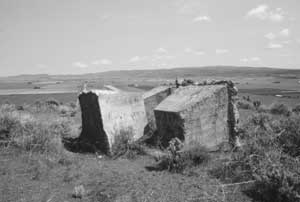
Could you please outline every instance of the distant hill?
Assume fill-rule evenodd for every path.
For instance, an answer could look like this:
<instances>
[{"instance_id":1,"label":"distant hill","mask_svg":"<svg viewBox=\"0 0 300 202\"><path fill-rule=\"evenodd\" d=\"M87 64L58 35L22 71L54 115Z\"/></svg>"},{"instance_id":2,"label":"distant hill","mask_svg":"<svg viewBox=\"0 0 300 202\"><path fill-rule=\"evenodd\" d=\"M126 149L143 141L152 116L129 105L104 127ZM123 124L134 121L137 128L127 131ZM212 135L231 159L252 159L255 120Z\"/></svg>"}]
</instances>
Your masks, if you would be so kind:
<instances>
[{"instance_id":1,"label":"distant hill","mask_svg":"<svg viewBox=\"0 0 300 202\"><path fill-rule=\"evenodd\" d=\"M220 77L279 77L300 79L300 70L288 69L282 69L263 67L249 67L241 66L243 67L235 66L206 66L204 67L185 67L169 69L160 69L138 70L128 70L110 71L97 73L93 73L77 75L49 75L45 74L29 75L23 75L4 77L0 77L0 81L8 81L12 82L23 81L37 81L60 80L77 80L96 79L113 80L129 78L166 78L173 79L176 77L213 77L211 76Z\"/></svg>"}]
</instances>

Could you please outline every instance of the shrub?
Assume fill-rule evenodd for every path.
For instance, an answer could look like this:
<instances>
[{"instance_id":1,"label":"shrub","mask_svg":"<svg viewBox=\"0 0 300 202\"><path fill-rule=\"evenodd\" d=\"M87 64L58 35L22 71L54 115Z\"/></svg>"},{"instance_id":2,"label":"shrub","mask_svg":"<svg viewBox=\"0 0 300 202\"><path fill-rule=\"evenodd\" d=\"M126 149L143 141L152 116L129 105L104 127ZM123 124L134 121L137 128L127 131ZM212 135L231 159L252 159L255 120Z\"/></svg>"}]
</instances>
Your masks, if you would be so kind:
<instances>
[{"instance_id":1,"label":"shrub","mask_svg":"<svg viewBox=\"0 0 300 202\"><path fill-rule=\"evenodd\" d=\"M253 106L256 108L254 109L258 109L261 105L261 101L255 100L257 101L253 101Z\"/></svg>"},{"instance_id":2,"label":"shrub","mask_svg":"<svg viewBox=\"0 0 300 202\"><path fill-rule=\"evenodd\" d=\"M297 105L291 110L294 112L298 114L300 113L300 104L298 105Z\"/></svg>"},{"instance_id":3,"label":"shrub","mask_svg":"<svg viewBox=\"0 0 300 202\"><path fill-rule=\"evenodd\" d=\"M255 114L243 125L240 131L240 136L244 145L237 152L233 152L229 161L223 162L210 171L212 175L227 182L238 182L250 180L256 181L251 189L251 196L257 198L261 201L296 201L300 199L300 168L299 155L299 134L300 122L299 118L293 117L283 117L279 118L266 114Z\"/></svg>"},{"instance_id":4,"label":"shrub","mask_svg":"<svg viewBox=\"0 0 300 202\"><path fill-rule=\"evenodd\" d=\"M240 100L237 102L237 106L240 110L241 109L253 110L254 108L254 107L251 102L250 102L246 100Z\"/></svg>"},{"instance_id":5,"label":"shrub","mask_svg":"<svg viewBox=\"0 0 300 202\"><path fill-rule=\"evenodd\" d=\"M60 120L47 122L43 122L39 120L34 117L29 113L14 111L12 112L0 113L0 131L5 131L5 138L9 143L9 145L12 145L22 149L28 151L43 153L48 152L52 152L56 153L61 152L62 147L61 138L62 136L66 136L70 133L71 129L68 122L65 122Z\"/></svg>"},{"instance_id":6,"label":"shrub","mask_svg":"<svg viewBox=\"0 0 300 202\"><path fill-rule=\"evenodd\" d=\"M48 105L52 105L57 106L61 105L59 103L59 101L57 101L57 100L53 98L50 98L48 99L44 102Z\"/></svg>"},{"instance_id":7,"label":"shrub","mask_svg":"<svg viewBox=\"0 0 300 202\"><path fill-rule=\"evenodd\" d=\"M0 113L2 114L3 113L12 112L16 110L16 106L12 104L4 104L0 106Z\"/></svg>"},{"instance_id":8,"label":"shrub","mask_svg":"<svg viewBox=\"0 0 300 202\"><path fill-rule=\"evenodd\" d=\"M272 114L279 115L283 115L288 116L290 115L290 111L288 107L285 104L281 103L273 103L270 107L270 111Z\"/></svg>"},{"instance_id":9,"label":"shrub","mask_svg":"<svg viewBox=\"0 0 300 202\"><path fill-rule=\"evenodd\" d=\"M257 112L262 113L268 113L269 111L268 107L264 105L260 105L257 109Z\"/></svg>"},{"instance_id":10,"label":"shrub","mask_svg":"<svg viewBox=\"0 0 300 202\"><path fill-rule=\"evenodd\" d=\"M139 155L145 155L146 153L143 146L133 141L132 136L133 133L131 128L127 128L129 129L121 129L119 133L116 135L114 144L112 146L111 150L111 154L113 158L118 158L122 156L129 159L134 159Z\"/></svg>"},{"instance_id":11,"label":"shrub","mask_svg":"<svg viewBox=\"0 0 300 202\"><path fill-rule=\"evenodd\" d=\"M74 102L70 102L69 105L71 108L76 109L77 108L77 104Z\"/></svg>"},{"instance_id":12,"label":"shrub","mask_svg":"<svg viewBox=\"0 0 300 202\"><path fill-rule=\"evenodd\" d=\"M254 197L258 198L262 201L273 202L273 201L282 202L292 202L300 200L300 164L299 159L296 159L284 154L279 153L281 152L272 151L265 154L264 157L260 159L258 164L255 168L252 168L253 172L254 179L256 180L254 189L252 193Z\"/></svg>"},{"instance_id":13,"label":"shrub","mask_svg":"<svg viewBox=\"0 0 300 202\"><path fill-rule=\"evenodd\" d=\"M15 117L14 118L11 114L5 113L1 113L0 116L0 140L7 141L9 141L10 137L10 134L12 130L20 124L19 120ZM7 144L9 142L6 142L6 146Z\"/></svg>"},{"instance_id":14,"label":"shrub","mask_svg":"<svg viewBox=\"0 0 300 202\"><path fill-rule=\"evenodd\" d=\"M61 105L57 107L57 111L62 115L66 115L70 114L72 110L71 107L65 105Z\"/></svg>"},{"instance_id":15,"label":"shrub","mask_svg":"<svg viewBox=\"0 0 300 202\"><path fill-rule=\"evenodd\" d=\"M157 166L157 170L167 170L171 172L179 173L183 173L186 168L190 168L197 165L201 164L207 160L208 160L209 156L208 151L203 146L197 145L199 146L196 145L190 148L187 148L181 151L180 149L181 149L183 145L178 144L177 145L178 141L172 141L175 139L175 140L178 138L174 138L170 141L170 145L168 148L168 155L167 155L163 158L162 159Z\"/></svg>"},{"instance_id":16,"label":"shrub","mask_svg":"<svg viewBox=\"0 0 300 202\"><path fill-rule=\"evenodd\" d=\"M281 121L280 128L280 130L277 135L278 137L278 142L283 151L293 157L300 157L300 117L292 116L285 120Z\"/></svg>"}]
</instances>

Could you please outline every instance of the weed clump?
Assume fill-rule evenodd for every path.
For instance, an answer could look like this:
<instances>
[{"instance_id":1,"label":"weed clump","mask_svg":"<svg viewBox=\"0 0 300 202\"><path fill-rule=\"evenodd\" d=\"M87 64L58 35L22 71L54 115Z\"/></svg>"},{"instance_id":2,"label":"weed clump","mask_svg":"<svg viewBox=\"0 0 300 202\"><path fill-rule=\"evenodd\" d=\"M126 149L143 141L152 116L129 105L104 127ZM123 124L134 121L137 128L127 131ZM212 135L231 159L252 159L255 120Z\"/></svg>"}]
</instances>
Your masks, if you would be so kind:
<instances>
[{"instance_id":1,"label":"weed clump","mask_svg":"<svg viewBox=\"0 0 300 202\"><path fill-rule=\"evenodd\" d=\"M300 114L300 104L298 105L296 105L292 110L294 113L299 114Z\"/></svg>"},{"instance_id":2,"label":"weed clump","mask_svg":"<svg viewBox=\"0 0 300 202\"><path fill-rule=\"evenodd\" d=\"M112 145L111 152L111 156L115 159L120 157L124 157L129 159L133 159L137 158L138 155L145 155L146 153L143 146L142 145L138 143L133 141L132 133L132 129L128 128L130 129L121 129L119 133L116 135L114 144Z\"/></svg>"},{"instance_id":3,"label":"weed clump","mask_svg":"<svg viewBox=\"0 0 300 202\"><path fill-rule=\"evenodd\" d=\"M254 114L240 129L240 136L244 146L237 151L232 153L229 161L222 162L210 171L210 174L228 183L232 183L253 180L254 184L248 191L251 196L262 201L299 201L300 191L300 172L299 149L300 121L298 117L283 117L279 118L265 113Z\"/></svg>"},{"instance_id":4,"label":"weed clump","mask_svg":"<svg viewBox=\"0 0 300 202\"><path fill-rule=\"evenodd\" d=\"M53 98L50 98L46 100L45 103L50 106L59 106L60 105L58 101L57 100Z\"/></svg>"},{"instance_id":5,"label":"weed clump","mask_svg":"<svg viewBox=\"0 0 300 202\"><path fill-rule=\"evenodd\" d=\"M252 103L246 100L240 100L237 102L237 106L239 109L254 110L254 107Z\"/></svg>"},{"instance_id":6,"label":"weed clump","mask_svg":"<svg viewBox=\"0 0 300 202\"><path fill-rule=\"evenodd\" d=\"M273 103L270 107L270 112L275 115L282 115L289 116L291 112L290 111L288 107L289 106L284 105L286 104L280 103Z\"/></svg>"},{"instance_id":7,"label":"weed clump","mask_svg":"<svg viewBox=\"0 0 300 202\"><path fill-rule=\"evenodd\" d=\"M67 121L59 120L45 122L40 120L36 118L31 114L27 112L11 111L4 111L7 109L1 107L0 110L2 112L0 115L0 137L6 142L5 146L13 146L17 147L26 151L42 153L49 153L47 152L59 153L62 149L61 138L68 135L71 131L70 125Z\"/></svg>"},{"instance_id":8,"label":"weed clump","mask_svg":"<svg viewBox=\"0 0 300 202\"><path fill-rule=\"evenodd\" d=\"M167 170L171 172L178 173L183 173L185 169L193 167L201 164L206 161L209 157L208 152L204 147L200 146L194 146L190 148L185 149L184 150L182 142L177 138L175 138L170 141L170 145L167 149L167 155L163 157L162 158L158 164L156 170Z\"/></svg>"}]
</instances>

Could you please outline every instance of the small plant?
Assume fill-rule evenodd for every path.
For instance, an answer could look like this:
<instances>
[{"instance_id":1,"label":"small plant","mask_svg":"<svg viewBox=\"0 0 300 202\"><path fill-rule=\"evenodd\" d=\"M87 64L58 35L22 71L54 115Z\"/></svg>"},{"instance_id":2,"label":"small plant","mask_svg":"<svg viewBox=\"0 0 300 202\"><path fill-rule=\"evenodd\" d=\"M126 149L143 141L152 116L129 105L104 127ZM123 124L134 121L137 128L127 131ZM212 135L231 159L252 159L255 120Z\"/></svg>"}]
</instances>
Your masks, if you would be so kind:
<instances>
[{"instance_id":1,"label":"small plant","mask_svg":"<svg viewBox=\"0 0 300 202\"><path fill-rule=\"evenodd\" d=\"M48 105L59 106L59 104L60 106L59 101L57 101L57 100L53 98L50 98L48 99L44 102Z\"/></svg>"},{"instance_id":2,"label":"small plant","mask_svg":"<svg viewBox=\"0 0 300 202\"><path fill-rule=\"evenodd\" d=\"M11 112L5 112L0 114L0 138L5 140L9 145L17 147L26 151L41 153L59 153L62 149L61 138L68 135L71 131L70 124L64 121L59 121L43 122L37 119L28 112L20 112L16 110Z\"/></svg>"},{"instance_id":3,"label":"small plant","mask_svg":"<svg viewBox=\"0 0 300 202\"><path fill-rule=\"evenodd\" d=\"M280 131L277 136L279 137L277 139L279 144L283 151L284 152L293 157L300 157L300 117L294 116L295 117L292 116L285 120L281 121L280 127Z\"/></svg>"},{"instance_id":4,"label":"small plant","mask_svg":"<svg viewBox=\"0 0 300 202\"><path fill-rule=\"evenodd\" d=\"M132 137L133 131L132 133L132 129L121 129L119 133L119 134L116 135L114 144L112 146L111 150L111 154L113 158L118 158L122 156L127 158L130 159L134 159L139 155L145 155L146 153L144 150L143 146L133 141Z\"/></svg>"},{"instance_id":5,"label":"small plant","mask_svg":"<svg viewBox=\"0 0 300 202\"><path fill-rule=\"evenodd\" d=\"M296 105L292 110L294 113L299 114L300 114L300 104L298 105Z\"/></svg>"},{"instance_id":6,"label":"small plant","mask_svg":"<svg viewBox=\"0 0 300 202\"><path fill-rule=\"evenodd\" d=\"M170 141L170 144L167 150L168 155L163 158L162 159L157 166L157 170L167 170L171 172L179 173L183 173L183 172L186 168L190 168L194 166L196 166L208 160L209 156L207 151L204 147L200 146L195 146L181 150L183 147L183 143L177 138L175 138Z\"/></svg>"},{"instance_id":7,"label":"small plant","mask_svg":"<svg viewBox=\"0 0 300 202\"><path fill-rule=\"evenodd\" d=\"M240 100L237 102L237 106L240 110L241 109L253 110L254 108L253 104L250 102L246 100Z\"/></svg>"},{"instance_id":8,"label":"small plant","mask_svg":"<svg viewBox=\"0 0 300 202\"><path fill-rule=\"evenodd\" d=\"M278 115L282 115L289 116L291 112L290 111L289 109L285 104L281 103L273 103L270 107L270 112L273 114Z\"/></svg>"},{"instance_id":9,"label":"small plant","mask_svg":"<svg viewBox=\"0 0 300 202\"><path fill-rule=\"evenodd\" d=\"M232 153L230 160L223 162L210 171L212 175L226 182L241 182L250 180L254 182L253 186L248 190L251 197L256 198L260 201L277 201L281 202L286 201L300 201L300 172L299 149L300 119L297 117L277 117L266 114L255 114L243 125L240 131L240 137L244 143L242 148Z\"/></svg>"},{"instance_id":10,"label":"small plant","mask_svg":"<svg viewBox=\"0 0 300 202\"><path fill-rule=\"evenodd\" d=\"M263 158L260 159L258 164L255 168L252 168L255 181L256 181L254 186L255 190L251 190L254 197L258 198L262 201L271 202L275 201L280 202L292 202L300 200L300 164L299 159L296 159L289 156L281 153L277 151L272 151L265 154Z\"/></svg>"},{"instance_id":11,"label":"small plant","mask_svg":"<svg viewBox=\"0 0 300 202\"><path fill-rule=\"evenodd\" d=\"M261 101L255 100L257 101L253 101L253 106L254 106L256 110L261 106Z\"/></svg>"}]
</instances>

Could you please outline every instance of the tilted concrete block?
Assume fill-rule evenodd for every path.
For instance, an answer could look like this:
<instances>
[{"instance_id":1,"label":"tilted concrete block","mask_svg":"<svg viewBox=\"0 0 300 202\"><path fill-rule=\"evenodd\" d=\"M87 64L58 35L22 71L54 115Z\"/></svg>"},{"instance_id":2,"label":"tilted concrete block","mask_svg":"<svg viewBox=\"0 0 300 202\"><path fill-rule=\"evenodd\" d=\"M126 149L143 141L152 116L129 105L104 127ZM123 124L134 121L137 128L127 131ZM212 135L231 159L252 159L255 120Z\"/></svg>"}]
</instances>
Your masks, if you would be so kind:
<instances>
[{"instance_id":1,"label":"tilted concrete block","mask_svg":"<svg viewBox=\"0 0 300 202\"><path fill-rule=\"evenodd\" d=\"M142 95L137 93L127 93L119 91L101 90L94 90L87 92L82 92L79 96L79 100L82 113L82 131L80 137L80 139L93 143L100 150L108 154L118 135L122 135L122 131L128 131L131 136L131 140L136 140L143 136L144 130L147 123L147 119Z\"/></svg>"},{"instance_id":2,"label":"tilted concrete block","mask_svg":"<svg viewBox=\"0 0 300 202\"><path fill-rule=\"evenodd\" d=\"M154 113L154 109L165 99L171 94L173 90L172 87L168 86L158 86L148 91L143 94L144 102L146 113L150 129L151 127L153 131L154 130L156 129L155 117Z\"/></svg>"},{"instance_id":3,"label":"tilted concrete block","mask_svg":"<svg viewBox=\"0 0 300 202\"><path fill-rule=\"evenodd\" d=\"M158 133L161 139L162 146L168 146L168 142L173 138L176 137L183 141L184 141L185 146L201 145L206 147L211 150L217 150L222 146L227 145L231 140L231 129L232 127L230 121L233 118L229 117L234 115L233 108L231 105L230 96L227 84L222 84L220 85L208 85L200 86L192 85L176 89L173 94L168 97L157 106L154 111L155 115Z\"/></svg>"}]
</instances>

